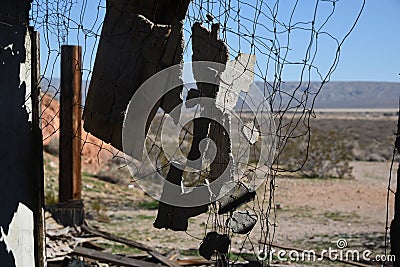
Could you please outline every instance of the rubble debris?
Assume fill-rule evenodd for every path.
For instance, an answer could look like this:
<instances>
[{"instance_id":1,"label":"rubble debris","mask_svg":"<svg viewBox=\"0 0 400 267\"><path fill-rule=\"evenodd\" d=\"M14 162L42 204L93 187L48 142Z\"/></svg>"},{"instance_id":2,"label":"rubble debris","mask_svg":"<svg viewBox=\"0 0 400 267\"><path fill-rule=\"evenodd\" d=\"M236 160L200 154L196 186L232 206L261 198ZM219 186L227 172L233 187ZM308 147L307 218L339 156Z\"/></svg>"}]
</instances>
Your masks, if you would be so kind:
<instances>
[{"instance_id":1,"label":"rubble debris","mask_svg":"<svg viewBox=\"0 0 400 267\"><path fill-rule=\"evenodd\" d=\"M154 263L144 261L126 257L119 255L115 255L111 253L98 251L82 247L77 247L73 250L73 254L93 259L109 263L131 267L159 267L159 265Z\"/></svg>"},{"instance_id":2,"label":"rubble debris","mask_svg":"<svg viewBox=\"0 0 400 267\"><path fill-rule=\"evenodd\" d=\"M229 188L231 188L227 193L226 190L222 189L220 195L222 195L222 197L218 200L219 206L218 214L223 214L233 210L243 204L246 203L255 198L256 194L256 192L251 189L250 189L240 182L236 182L233 187L229 184L225 184L224 187Z\"/></svg>"},{"instance_id":3,"label":"rubble debris","mask_svg":"<svg viewBox=\"0 0 400 267\"><path fill-rule=\"evenodd\" d=\"M231 216L227 221L226 224L232 231L233 233L242 234L246 234L250 232L253 228L257 222L258 217L257 216L254 212L251 212L247 210L242 210L244 211L234 211Z\"/></svg>"},{"instance_id":4,"label":"rubble debris","mask_svg":"<svg viewBox=\"0 0 400 267\"><path fill-rule=\"evenodd\" d=\"M137 248L141 250L145 251L159 261L167 266L172 267L178 267L178 265L172 261L165 257L159 253L154 249L153 248L139 242L116 236L99 230L94 229L91 227L86 225L82 225L82 230L93 235L101 237L108 240L120 243Z\"/></svg>"},{"instance_id":5,"label":"rubble debris","mask_svg":"<svg viewBox=\"0 0 400 267\"><path fill-rule=\"evenodd\" d=\"M70 264L71 255L76 255L100 261L126 266L161 266L146 260L156 261L160 263L164 266L173 267L177 267L181 266L175 260L176 256L172 259L162 255L153 248L142 243L113 235L93 228L85 224L80 227L77 226L73 227L68 226L64 227L56 222L48 211L45 215L46 223L46 254L48 262L54 263L64 261L65 264ZM131 258L104 252L103 248L91 243L97 240L101 238L114 242L120 243L140 249L148 254L147 258ZM99 263L97 266L105 266ZM77 264L82 264L79 262L74 262ZM72 265L76 267L81 265Z\"/></svg>"},{"instance_id":6,"label":"rubble debris","mask_svg":"<svg viewBox=\"0 0 400 267\"><path fill-rule=\"evenodd\" d=\"M80 228L76 227L64 226L56 222L56 221L48 211L45 214L46 238L46 257L48 261L54 261L62 259L67 255L71 253L75 247L82 243L97 240L97 238L89 237L79 237L80 232Z\"/></svg>"},{"instance_id":7,"label":"rubble debris","mask_svg":"<svg viewBox=\"0 0 400 267\"><path fill-rule=\"evenodd\" d=\"M87 225L82 225L81 227L82 231L95 236L101 237L108 240L128 245L139 249L145 251L150 251L153 249L152 248L136 241L134 241L120 237L115 236L111 234L93 228Z\"/></svg>"},{"instance_id":8,"label":"rubble debris","mask_svg":"<svg viewBox=\"0 0 400 267\"><path fill-rule=\"evenodd\" d=\"M200 255L204 257L205 259L210 260L212 255L216 252L219 253L224 254L228 253L228 250L231 242L229 236L225 234L220 234L216 232L209 232L203 240L199 248L199 251Z\"/></svg>"},{"instance_id":9,"label":"rubble debris","mask_svg":"<svg viewBox=\"0 0 400 267\"><path fill-rule=\"evenodd\" d=\"M183 54L183 22L190 0L151 0L147 1L135 0L128 1L118 0L107 0L106 13L91 80L86 100L84 114L84 129L105 142L122 151L122 129L124 114L130 99L143 82L154 74L163 69L182 62ZM147 119L146 132L158 108L162 107L168 113L176 106L182 102L181 95L182 87L180 86L166 93L163 98L156 103Z\"/></svg>"}]
</instances>

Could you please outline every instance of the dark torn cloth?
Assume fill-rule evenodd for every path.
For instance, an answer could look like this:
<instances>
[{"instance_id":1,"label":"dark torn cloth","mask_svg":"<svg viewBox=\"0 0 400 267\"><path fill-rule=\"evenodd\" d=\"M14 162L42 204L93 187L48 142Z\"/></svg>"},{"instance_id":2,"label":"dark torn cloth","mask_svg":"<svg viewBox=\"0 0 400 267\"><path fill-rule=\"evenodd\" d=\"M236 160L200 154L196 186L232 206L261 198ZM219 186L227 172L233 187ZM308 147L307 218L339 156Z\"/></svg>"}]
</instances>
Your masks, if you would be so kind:
<instances>
[{"instance_id":1,"label":"dark torn cloth","mask_svg":"<svg viewBox=\"0 0 400 267\"><path fill-rule=\"evenodd\" d=\"M215 252L223 254L227 254L229 250L229 248L231 241L228 235L226 234L220 234L216 232L209 232L203 240L199 248L199 254L205 258L205 259L210 260L212 256Z\"/></svg>"},{"instance_id":2,"label":"dark torn cloth","mask_svg":"<svg viewBox=\"0 0 400 267\"><path fill-rule=\"evenodd\" d=\"M189 0L108 0L106 14L97 53L84 111L84 129L95 136L122 151L122 127L125 111L132 96L144 81L162 69L182 62L184 40L183 42L182 22L188 8ZM169 112L182 102L181 96L182 86L172 90L156 103L147 120L146 132L158 108L161 107L164 111Z\"/></svg>"}]
</instances>

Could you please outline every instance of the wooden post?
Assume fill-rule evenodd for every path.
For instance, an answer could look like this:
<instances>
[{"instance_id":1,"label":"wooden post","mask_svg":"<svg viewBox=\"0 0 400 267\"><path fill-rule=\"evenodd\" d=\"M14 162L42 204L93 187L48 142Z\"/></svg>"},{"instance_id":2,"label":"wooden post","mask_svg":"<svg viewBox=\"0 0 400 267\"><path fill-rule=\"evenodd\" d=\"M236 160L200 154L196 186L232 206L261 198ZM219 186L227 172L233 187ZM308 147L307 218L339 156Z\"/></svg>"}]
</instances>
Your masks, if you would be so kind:
<instances>
[{"instance_id":1,"label":"wooden post","mask_svg":"<svg viewBox=\"0 0 400 267\"><path fill-rule=\"evenodd\" d=\"M61 47L61 76L60 117L60 142L59 195L59 202L81 199L81 119L82 115L81 100L81 50L81 46L68 46L66 45Z\"/></svg>"},{"instance_id":2,"label":"wooden post","mask_svg":"<svg viewBox=\"0 0 400 267\"><path fill-rule=\"evenodd\" d=\"M390 230L390 236L391 250L390 254L395 257L395 262L393 262L393 267L400 267L400 210L400 164L399 162L397 173L397 184L395 196L395 204L394 217L391 223ZM398 121L395 145L397 152L400 153L400 108L399 110Z\"/></svg>"},{"instance_id":3,"label":"wooden post","mask_svg":"<svg viewBox=\"0 0 400 267\"><path fill-rule=\"evenodd\" d=\"M35 176L34 185L37 190L35 190L35 208L38 212L34 214L34 234L38 237L38 242L35 242L35 257L40 266L45 266L45 240L44 217L44 181L43 158L43 140L40 113L41 115L40 105L40 38L39 34L33 27L29 27L29 31L31 39L31 48L32 66L31 70L32 74L32 90L31 94L32 104L32 121L33 127L32 127L34 142L34 152L36 163L34 166L35 172Z\"/></svg>"}]
</instances>

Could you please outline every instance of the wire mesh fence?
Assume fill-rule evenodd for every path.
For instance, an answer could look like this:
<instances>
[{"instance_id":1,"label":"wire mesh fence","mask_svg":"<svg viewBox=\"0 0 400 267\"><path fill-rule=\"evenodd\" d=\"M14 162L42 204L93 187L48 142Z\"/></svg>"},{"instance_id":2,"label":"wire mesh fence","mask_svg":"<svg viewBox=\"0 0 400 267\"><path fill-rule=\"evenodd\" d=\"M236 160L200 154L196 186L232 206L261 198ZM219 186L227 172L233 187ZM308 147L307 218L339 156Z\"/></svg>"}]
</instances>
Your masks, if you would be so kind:
<instances>
[{"instance_id":1,"label":"wire mesh fence","mask_svg":"<svg viewBox=\"0 0 400 267\"><path fill-rule=\"evenodd\" d=\"M297 171L304 165L308 156L308 145L304 148L301 161L289 166L280 159L289 143L304 141L309 145L310 135L310 119L315 116L313 108L319 93L330 79L339 63L342 46L356 25L364 7L365 1L360 1L359 9L349 16L347 28L338 30L336 26L338 15L346 6L340 0L290 1L270 1L256 0L252 1L230 0L212 1L194 0L190 1L179 1L184 7L182 21L174 22L176 27L182 27L183 44L181 48L181 58L175 59L175 64L192 61L196 52L196 37L193 32L198 24L213 35L213 27L218 27L217 38L226 46L227 60L233 60L242 54L255 55L254 67L243 66L242 73L250 71L254 79L254 86L247 92L242 90L233 111L246 127L240 129L241 134L232 145L232 151L240 150L241 146L249 144L249 140L255 137L252 131L258 131L262 139L273 135L273 143L268 151L270 159L267 164L257 165L262 150L257 142L250 142L247 159L235 158L235 179L241 181L252 180L254 175L259 178L262 189L258 190L254 200L248 206L250 211L258 216L257 235L247 233L240 244L235 244L237 251L241 252L248 248L252 251L269 251L275 235L276 219L274 197L275 179L278 174ZM53 104L60 96L60 67L61 46L67 44L82 45L82 103L75 103L85 110L91 81L101 75L94 73L96 60L103 55L99 53L101 39L125 41L117 34L103 34L106 20L116 16L112 30L116 32L124 26L124 21L132 19L138 10L154 9L154 17L146 17L154 28L174 12L172 1L151 1L143 3L139 1L103 0L94 1L80 0L34 0L30 13L30 24L41 33L41 75L43 140L48 147L57 146L59 131L59 106ZM138 162L135 166L142 171L149 163L156 167L145 174L149 177L156 173L165 178L172 167L172 160L168 156L166 144L161 141L164 122L169 118L164 109L154 112L145 143L151 162ZM124 159L124 153L87 132L83 132L82 139L82 156L96 156L98 165L105 164L108 159ZM178 147L173 147L173 151L180 150L187 155L195 137L195 113L182 109L180 116L190 118L180 129ZM231 215L219 214L216 206L212 203L205 229L232 236L232 230L225 222ZM182 89L183 101L188 102L193 88L198 90L205 85L196 84L196 73L190 64L185 64L182 73L183 84ZM184 187L191 188L205 183L213 171L212 160L200 172L183 172ZM248 106L255 106L260 114L266 114L267 132L261 132L262 125L254 125L254 114ZM128 45L121 42L113 51L102 51L114 57L125 58ZM129 59L119 68L131 70ZM124 10L112 10L117 5L133 8ZM207 138L213 139L211 125L206 134ZM154 190L160 193L162 185L156 185ZM124 70L115 70L120 79ZM231 129L238 125L232 120L230 125ZM126 43L134 41L126 37ZM120 82L116 80L109 84ZM160 26L159 30L166 30Z\"/></svg>"}]
</instances>

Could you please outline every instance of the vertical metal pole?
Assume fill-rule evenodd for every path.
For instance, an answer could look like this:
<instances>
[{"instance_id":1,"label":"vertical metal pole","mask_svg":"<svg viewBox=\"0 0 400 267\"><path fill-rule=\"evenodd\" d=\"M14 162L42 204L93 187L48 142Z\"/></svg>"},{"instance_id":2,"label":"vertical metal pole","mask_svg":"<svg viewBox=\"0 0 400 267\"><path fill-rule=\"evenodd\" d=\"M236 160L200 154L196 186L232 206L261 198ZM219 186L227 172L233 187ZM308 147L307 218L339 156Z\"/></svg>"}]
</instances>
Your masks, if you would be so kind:
<instances>
[{"instance_id":1,"label":"vertical metal pole","mask_svg":"<svg viewBox=\"0 0 400 267\"><path fill-rule=\"evenodd\" d=\"M62 202L81 199L81 120L82 116L81 99L81 84L82 80L81 69L81 47L65 45L61 47L61 70L60 123L60 156L59 189L59 201Z\"/></svg>"}]
</instances>

